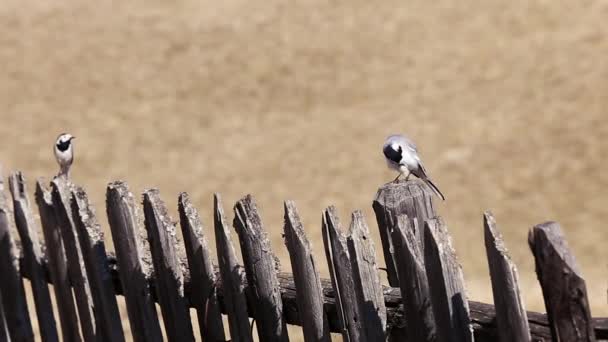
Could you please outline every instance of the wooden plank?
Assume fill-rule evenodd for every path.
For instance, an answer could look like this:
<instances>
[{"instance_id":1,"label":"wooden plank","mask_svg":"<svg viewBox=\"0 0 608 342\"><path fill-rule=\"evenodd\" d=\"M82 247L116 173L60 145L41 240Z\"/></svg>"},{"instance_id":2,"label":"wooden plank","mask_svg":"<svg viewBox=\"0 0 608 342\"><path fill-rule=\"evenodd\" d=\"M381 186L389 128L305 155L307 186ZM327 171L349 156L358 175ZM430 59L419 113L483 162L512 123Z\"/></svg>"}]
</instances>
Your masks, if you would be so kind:
<instances>
[{"instance_id":1,"label":"wooden plank","mask_svg":"<svg viewBox=\"0 0 608 342\"><path fill-rule=\"evenodd\" d=\"M359 303L361 316L360 319L367 341L382 341L386 340L386 309L376 261L376 256L375 247L371 238L368 226L361 211L356 211L352 213L352 217L347 244L352 266L356 295Z\"/></svg>"},{"instance_id":2,"label":"wooden plank","mask_svg":"<svg viewBox=\"0 0 608 342\"><path fill-rule=\"evenodd\" d=\"M225 336L223 323L217 295L216 280L214 269L209 253L208 243L203 233L203 227L198 212L191 203L187 193L180 193L178 200L178 209L180 217L180 222L189 265L191 285L190 301L197 310L200 332L206 341L225 341Z\"/></svg>"},{"instance_id":3,"label":"wooden plank","mask_svg":"<svg viewBox=\"0 0 608 342\"><path fill-rule=\"evenodd\" d=\"M428 186L422 181L418 179L413 179L408 181L403 181L395 183L388 183L379 188L373 203L373 207L376 217L379 229L383 250L389 284L394 287L399 287L397 267L393 253L391 234L392 230L396 228L398 215L405 215L411 220L417 219L419 223L436 216L435 210L433 206L433 199L434 195L428 190ZM423 237L423 229L420 230L415 233L424 254Z\"/></svg>"},{"instance_id":4,"label":"wooden plank","mask_svg":"<svg viewBox=\"0 0 608 342\"><path fill-rule=\"evenodd\" d=\"M34 341L34 337L31 323L23 284L20 273L19 255L14 242L11 232L11 219L12 215L10 211L4 189L4 182L2 178L2 172L0 172L0 275L2 275L2 281L0 281L0 293L5 314L5 317L11 341L15 342L26 341Z\"/></svg>"},{"instance_id":5,"label":"wooden plank","mask_svg":"<svg viewBox=\"0 0 608 342\"><path fill-rule=\"evenodd\" d=\"M25 180L21 172L16 172L9 175L9 186L13 201L13 206L15 222L20 237L24 260L24 266L27 268L30 275L31 284L41 337L42 341L49 342L59 341L53 309L49 290L41 264L43 256L38 236L38 228L33 216L27 194Z\"/></svg>"},{"instance_id":6,"label":"wooden plank","mask_svg":"<svg viewBox=\"0 0 608 342\"><path fill-rule=\"evenodd\" d=\"M35 197L39 211L43 234L45 239L47 266L50 278L53 284L57 308L61 325L62 340L66 342L77 342L82 341L78 324L75 324L78 320L68 272L68 268L59 226L58 226L54 207L50 190L46 188L43 180L38 179L36 184Z\"/></svg>"},{"instance_id":7,"label":"wooden plank","mask_svg":"<svg viewBox=\"0 0 608 342\"><path fill-rule=\"evenodd\" d=\"M277 259L273 253L266 233L263 228L257 207L251 195L247 196L238 201L234 208L235 215L234 226L238 234L246 273L249 285L252 289L254 316L256 320L257 331L260 341L288 341L287 329L283 314L283 307L277 275L278 269Z\"/></svg>"},{"instance_id":8,"label":"wooden plank","mask_svg":"<svg viewBox=\"0 0 608 342\"><path fill-rule=\"evenodd\" d=\"M106 196L108 221L110 226L116 252L116 263L119 268L119 274L122 293L124 293L131 330L134 341L139 342L149 341L162 342L163 340L151 290L148 283L151 271L149 266L150 262L145 261L145 247L140 237L142 224L133 196L126 183L118 181L108 184Z\"/></svg>"},{"instance_id":9,"label":"wooden plank","mask_svg":"<svg viewBox=\"0 0 608 342\"><path fill-rule=\"evenodd\" d=\"M329 266L332 284L336 298L336 304L339 318L342 323L342 334L345 341L354 342L365 341L365 335L361 322L360 306L358 304L353 277L352 265L348 251L346 236L341 232L340 223L335 207L331 206L324 211L322 224L323 238L326 256Z\"/></svg>"},{"instance_id":10,"label":"wooden plank","mask_svg":"<svg viewBox=\"0 0 608 342\"><path fill-rule=\"evenodd\" d=\"M253 340L249 324L247 308L247 303L244 291L244 285L245 277L241 268L237 262L236 254L234 250L229 227L226 222L224 212L219 194L214 194L214 226L216 241L217 254L222 283L223 297L225 312L228 316L231 342L252 342Z\"/></svg>"},{"instance_id":11,"label":"wooden plank","mask_svg":"<svg viewBox=\"0 0 608 342\"><path fill-rule=\"evenodd\" d=\"M284 204L284 231L285 243L289 252L293 273L294 281L296 289L296 297L298 312L302 325L305 342L327 342L331 341L327 316L323 308L323 293L319 274L316 269L312 249L306 235L294 202L287 200Z\"/></svg>"},{"instance_id":12,"label":"wooden plank","mask_svg":"<svg viewBox=\"0 0 608 342\"><path fill-rule=\"evenodd\" d=\"M397 228L392 231L393 247L394 245L400 283L401 297L409 299L404 305L404 310L406 321L405 329L409 338L413 341L436 341L437 337L436 329L437 330L431 302L431 296L426 272L424 264L424 257L414 232L417 230L412 225L412 221L408 219L406 215L399 215L397 218ZM417 225L418 220L414 220L414 224Z\"/></svg>"},{"instance_id":13,"label":"wooden plank","mask_svg":"<svg viewBox=\"0 0 608 342\"><path fill-rule=\"evenodd\" d=\"M72 192L72 213L87 273L95 308L96 330L102 341L125 341L123 329L110 273L102 231L97 221L95 213L83 188L77 186Z\"/></svg>"},{"instance_id":14,"label":"wooden plank","mask_svg":"<svg viewBox=\"0 0 608 342\"><path fill-rule=\"evenodd\" d=\"M64 178L57 177L51 182L53 202L58 225L61 231L61 235L67 259L69 277L73 288L76 300L79 319L84 341L94 341L97 337L94 324L94 306L89 284L80 247L78 243L78 235L75 228L71 211L70 201L73 184Z\"/></svg>"},{"instance_id":15,"label":"wooden plank","mask_svg":"<svg viewBox=\"0 0 608 342\"><path fill-rule=\"evenodd\" d=\"M148 236L156 278L155 289L161 308L166 333L169 341L194 341L188 306L184 294L184 284L180 261L177 252L176 228L171 219L157 189L144 190L143 201L145 224Z\"/></svg>"},{"instance_id":16,"label":"wooden plank","mask_svg":"<svg viewBox=\"0 0 608 342\"><path fill-rule=\"evenodd\" d=\"M469 310L468 301L465 290L462 270L457 260L446 226L441 218L426 220L425 225L425 266L429 284L434 315L437 326L437 333L438 341L459 341L466 342L473 341L473 332Z\"/></svg>"},{"instance_id":17,"label":"wooden plank","mask_svg":"<svg viewBox=\"0 0 608 342\"><path fill-rule=\"evenodd\" d=\"M501 235L497 228L495 219L489 211L484 214L484 231L485 243L492 285L494 302L495 306L498 335L501 341L505 342L514 341L530 341L531 339L527 316L520 293L518 281L518 275L516 267L509 256Z\"/></svg>"},{"instance_id":18,"label":"wooden plank","mask_svg":"<svg viewBox=\"0 0 608 342\"><path fill-rule=\"evenodd\" d=\"M586 285L575 259L569 248L558 223L554 222L547 222L534 226L529 232L529 244L535 259L536 271L542 290L552 335L554 341L595 341L596 337L594 333L591 315L587 297Z\"/></svg>"}]
</instances>

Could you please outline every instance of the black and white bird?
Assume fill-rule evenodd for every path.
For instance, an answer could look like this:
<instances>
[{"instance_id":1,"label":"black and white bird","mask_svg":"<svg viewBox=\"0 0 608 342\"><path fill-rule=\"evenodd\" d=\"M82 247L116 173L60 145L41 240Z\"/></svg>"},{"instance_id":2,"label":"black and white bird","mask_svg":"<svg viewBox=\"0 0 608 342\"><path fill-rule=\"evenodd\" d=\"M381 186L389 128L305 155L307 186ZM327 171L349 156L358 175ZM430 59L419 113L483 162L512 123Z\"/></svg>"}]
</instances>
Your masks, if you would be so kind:
<instances>
[{"instance_id":1,"label":"black and white bird","mask_svg":"<svg viewBox=\"0 0 608 342\"><path fill-rule=\"evenodd\" d=\"M387 137L383 147L383 152L387 162L388 167L399 172L399 175L395 178L394 182L398 181L401 175L407 174L406 179L407 181L412 174L421 179L443 200L446 199L436 185L431 181L423 164L418 154L417 148L413 141L412 141L404 135L396 134Z\"/></svg>"},{"instance_id":2,"label":"black and white bird","mask_svg":"<svg viewBox=\"0 0 608 342\"><path fill-rule=\"evenodd\" d=\"M74 149L72 141L75 137L70 134L66 133L62 133L57 137L56 142L54 146L54 153L57 161L60 167L60 170L58 176L63 178L69 179L70 175L70 169L74 159Z\"/></svg>"}]
</instances>

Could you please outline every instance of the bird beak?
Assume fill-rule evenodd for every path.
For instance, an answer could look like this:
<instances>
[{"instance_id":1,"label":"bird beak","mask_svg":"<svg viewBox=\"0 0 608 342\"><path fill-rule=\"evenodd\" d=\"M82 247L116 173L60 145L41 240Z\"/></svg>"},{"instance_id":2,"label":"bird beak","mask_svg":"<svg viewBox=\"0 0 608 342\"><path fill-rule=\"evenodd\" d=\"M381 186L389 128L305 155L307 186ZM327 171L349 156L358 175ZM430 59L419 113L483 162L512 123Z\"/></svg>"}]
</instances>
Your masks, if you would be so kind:
<instances>
[{"instance_id":1,"label":"bird beak","mask_svg":"<svg viewBox=\"0 0 608 342\"><path fill-rule=\"evenodd\" d=\"M72 136L70 140L72 140L76 138L75 136Z\"/></svg>"}]
</instances>

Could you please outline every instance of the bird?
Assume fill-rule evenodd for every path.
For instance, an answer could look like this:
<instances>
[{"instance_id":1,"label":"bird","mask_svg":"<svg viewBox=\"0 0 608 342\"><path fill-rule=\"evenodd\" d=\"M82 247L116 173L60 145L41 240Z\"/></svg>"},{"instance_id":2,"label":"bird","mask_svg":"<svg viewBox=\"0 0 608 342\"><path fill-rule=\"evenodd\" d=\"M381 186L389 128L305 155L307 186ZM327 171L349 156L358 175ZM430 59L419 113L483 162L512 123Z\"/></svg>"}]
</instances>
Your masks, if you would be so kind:
<instances>
[{"instance_id":1,"label":"bird","mask_svg":"<svg viewBox=\"0 0 608 342\"><path fill-rule=\"evenodd\" d=\"M60 170L58 176L63 178L69 179L70 175L70 169L74 159L74 149L72 140L76 138L68 133L61 133L57 138L54 147L54 151L55 157L60 167Z\"/></svg>"},{"instance_id":2,"label":"bird","mask_svg":"<svg viewBox=\"0 0 608 342\"><path fill-rule=\"evenodd\" d=\"M431 181L418 153L418 149L414 142L404 135L400 134L394 134L387 137L383 146L383 151L387 164L390 169L398 171L399 175L392 182L397 182L402 174L407 173L406 180L409 180L410 175L412 174L421 179L443 200L445 200L444 196L435 184Z\"/></svg>"}]
</instances>

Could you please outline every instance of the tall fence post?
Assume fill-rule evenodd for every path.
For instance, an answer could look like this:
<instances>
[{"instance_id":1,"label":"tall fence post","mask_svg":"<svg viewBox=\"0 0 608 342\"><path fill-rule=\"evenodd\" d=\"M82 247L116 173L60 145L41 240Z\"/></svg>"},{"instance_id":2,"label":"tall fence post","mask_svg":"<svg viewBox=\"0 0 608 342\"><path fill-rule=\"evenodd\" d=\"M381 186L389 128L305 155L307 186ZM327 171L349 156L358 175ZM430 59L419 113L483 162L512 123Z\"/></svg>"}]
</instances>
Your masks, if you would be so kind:
<instances>
[{"instance_id":1,"label":"tall fence post","mask_svg":"<svg viewBox=\"0 0 608 342\"><path fill-rule=\"evenodd\" d=\"M9 184L10 190L13 200L13 205L15 222L21 240L21 244L24 256L25 267L30 277L40 332L42 340L46 342L50 342L59 341L56 326L50 294L42 265L44 256L42 252L39 240L37 225L32 213L29 200L27 194L25 180L21 172L15 172L9 176Z\"/></svg>"},{"instance_id":2,"label":"tall fence post","mask_svg":"<svg viewBox=\"0 0 608 342\"><path fill-rule=\"evenodd\" d=\"M593 329L592 320L588 302L585 282L573 255L569 249L561 231L559 224L555 222L547 222L534 226L529 232L529 244L536 260L536 271L542 290L552 335L555 341L595 341L596 339Z\"/></svg>"}]
</instances>

